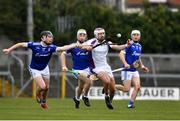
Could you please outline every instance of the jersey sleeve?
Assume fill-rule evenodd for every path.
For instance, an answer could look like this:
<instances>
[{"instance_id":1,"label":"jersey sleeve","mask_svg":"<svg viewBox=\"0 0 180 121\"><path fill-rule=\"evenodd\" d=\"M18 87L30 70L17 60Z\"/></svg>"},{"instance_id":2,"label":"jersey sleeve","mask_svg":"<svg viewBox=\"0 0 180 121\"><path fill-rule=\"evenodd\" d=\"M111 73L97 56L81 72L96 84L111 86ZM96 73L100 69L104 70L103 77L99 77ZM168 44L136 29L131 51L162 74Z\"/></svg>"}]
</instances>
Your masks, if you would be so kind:
<instances>
[{"instance_id":1,"label":"jersey sleeve","mask_svg":"<svg viewBox=\"0 0 180 121\"><path fill-rule=\"evenodd\" d=\"M94 46L96 42L96 39L94 37L93 39L88 40L82 44L86 45L89 45Z\"/></svg>"},{"instance_id":2,"label":"jersey sleeve","mask_svg":"<svg viewBox=\"0 0 180 121\"><path fill-rule=\"evenodd\" d=\"M108 45L111 49L113 45L111 44L114 44L110 41L108 41Z\"/></svg>"},{"instance_id":3,"label":"jersey sleeve","mask_svg":"<svg viewBox=\"0 0 180 121\"><path fill-rule=\"evenodd\" d=\"M126 48L123 50L125 55L129 50L129 46L128 48Z\"/></svg>"},{"instance_id":4,"label":"jersey sleeve","mask_svg":"<svg viewBox=\"0 0 180 121\"><path fill-rule=\"evenodd\" d=\"M33 42L28 42L27 47L31 49L32 49L34 45Z\"/></svg>"},{"instance_id":5,"label":"jersey sleeve","mask_svg":"<svg viewBox=\"0 0 180 121\"><path fill-rule=\"evenodd\" d=\"M51 45L51 48L52 52L56 52L57 46L55 45Z\"/></svg>"}]
</instances>

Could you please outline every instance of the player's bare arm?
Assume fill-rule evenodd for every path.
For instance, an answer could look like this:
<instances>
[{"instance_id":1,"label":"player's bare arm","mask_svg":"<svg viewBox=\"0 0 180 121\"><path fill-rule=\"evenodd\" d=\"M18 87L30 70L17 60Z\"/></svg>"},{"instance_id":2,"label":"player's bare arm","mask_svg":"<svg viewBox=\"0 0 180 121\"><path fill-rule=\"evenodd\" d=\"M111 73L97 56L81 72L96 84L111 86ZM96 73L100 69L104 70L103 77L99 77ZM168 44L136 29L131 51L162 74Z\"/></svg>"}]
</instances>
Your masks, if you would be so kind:
<instances>
[{"instance_id":1,"label":"player's bare arm","mask_svg":"<svg viewBox=\"0 0 180 121\"><path fill-rule=\"evenodd\" d=\"M3 51L5 54L9 54L12 50L19 48L24 48L28 46L27 43L28 42L21 42L23 43L18 43L14 45L9 48L5 49L3 49Z\"/></svg>"},{"instance_id":2,"label":"player's bare arm","mask_svg":"<svg viewBox=\"0 0 180 121\"><path fill-rule=\"evenodd\" d=\"M122 50L130 46L133 42L132 40L128 39L126 44L120 45L113 44L112 43L111 48L117 50ZM110 42L110 44L111 44L111 43Z\"/></svg>"},{"instance_id":3,"label":"player's bare arm","mask_svg":"<svg viewBox=\"0 0 180 121\"><path fill-rule=\"evenodd\" d=\"M79 48L84 49L90 51L94 48L90 45L83 45L83 44L79 46Z\"/></svg>"},{"instance_id":4,"label":"player's bare arm","mask_svg":"<svg viewBox=\"0 0 180 121\"><path fill-rule=\"evenodd\" d=\"M126 62L125 57L125 53L126 52L122 51L119 53L119 57L125 68L128 68L126 69L130 68L130 65Z\"/></svg>"},{"instance_id":5,"label":"player's bare arm","mask_svg":"<svg viewBox=\"0 0 180 121\"><path fill-rule=\"evenodd\" d=\"M145 72L149 72L149 68L145 66L144 65L140 57L139 62L140 66L143 71Z\"/></svg>"},{"instance_id":6,"label":"player's bare arm","mask_svg":"<svg viewBox=\"0 0 180 121\"><path fill-rule=\"evenodd\" d=\"M128 47L128 44L124 44L122 45L111 45L111 48L117 50L122 50Z\"/></svg>"},{"instance_id":7,"label":"player's bare arm","mask_svg":"<svg viewBox=\"0 0 180 121\"><path fill-rule=\"evenodd\" d=\"M67 45L65 45L61 47L57 47L56 51L59 52L65 51L73 48L81 46L79 45L81 44L74 43L73 44Z\"/></svg>"},{"instance_id":8,"label":"player's bare arm","mask_svg":"<svg viewBox=\"0 0 180 121\"><path fill-rule=\"evenodd\" d=\"M66 58L65 51L64 51L60 53L61 66L63 67L61 67L63 72L64 70L66 72L68 69L66 65Z\"/></svg>"}]
</instances>

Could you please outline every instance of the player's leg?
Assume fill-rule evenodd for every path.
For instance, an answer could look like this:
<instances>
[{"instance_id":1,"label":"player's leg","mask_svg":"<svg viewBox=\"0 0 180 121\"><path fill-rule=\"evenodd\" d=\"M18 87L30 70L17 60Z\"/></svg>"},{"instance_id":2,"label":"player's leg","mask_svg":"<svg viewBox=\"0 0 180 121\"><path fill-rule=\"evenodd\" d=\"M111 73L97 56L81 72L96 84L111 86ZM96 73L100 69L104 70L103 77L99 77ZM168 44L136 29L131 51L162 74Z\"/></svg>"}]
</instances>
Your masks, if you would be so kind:
<instances>
[{"instance_id":1,"label":"player's leg","mask_svg":"<svg viewBox=\"0 0 180 121\"><path fill-rule=\"evenodd\" d=\"M124 92L129 92L129 91L131 87L131 82L132 76L131 72L127 71L122 71L121 74L121 80L124 82L121 84L116 84L115 86L117 90L120 90Z\"/></svg>"},{"instance_id":2,"label":"player's leg","mask_svg":"<svg viewBox=\"0 0 180 121\"><path fill-rule=\"evenodd\" d=\"M98 73L97 76L103 83L103 87L105 95L108 95L108 87L110 83L110 79L109 75L105 72L102 71Z\"/></svg>"},{"instance_id":3,"label":"player's leg","mask_svg":"<svg viewBox=\"0 0 180 121\"><path fill-rule=\"evenodd\" d=\"M86 78L86 80L84 86L84 94L83 95L87 97L88 95L89 90L91 86L92 82L89 78Z\"/></svg>"},{"instance_id":4,"label":"player's leg","mask_svg":"<svg viewBox=\"0 0 180 121\"><path fill-rule=\"evenodd\" d=\"M136 98L139 91L140 91L140 86L141 88L140 83L140 78L138 77L134 77L132 81L133 85L134 85L134 89L131 96L131 100L135 101Z\"/></svg>"},{"instance_id":5,"label":"player's leg","mask_svg":"<svg viewBox=\"0 0 180 121\"><path fill-rule=\"evenodd\" d=\"M40 71L44 82L45 84L45 88L42 92L42 96L41 107L45 108L46 110L48 107L46 100L49 90L50 80L50 76L49 67L47 66L46 68L41 71Z\"/></svg>"},{"instance_id":6,"label":"player's leg","mask_svg":"<svg viewBox=\"0 0 180 121\"><path fill-rule=\"evenodd\" d=\"M83 91L83 89L85 82L84 81L79 79L78 82L78 86L76 98L79 100L80 100L80 97ZM82 79L82 78L81 77L81 79Z\"/></svg>"},{"instance_id":7,"label":"player's leg","mask_svg":"<svg viewBox=\"0 0 180 121\"><path fill-rule=\"evenodd\" d=\"M140 78L138 77L133 77L132 82L132 83L134 86L133 92L132 92L130 101L129 102L128 106L129 108L133 108L134 106L134 102L137 96L139 91L140 91L140 86L141 88L140 83Z\"/></svg>"},{"instance_id":8,"label":"player's leg","mask_svg":"<svg viewBox=\"0 0 180 121\"><path fill-rule=\"evenodd\" d=\"M37 88L36 95L37 102L39 99L39 102L42 108L47 109L48 107L48 106L44 99L43 94L44 96L44 92L46 89L46 85L44 79L43 80L42 76L39 76L33 79L36 81Z\"/></svg>"},{"instance_id":9,"label":"player's leg","mask_svg":"<svg viewBox=\"0 0 180 121\"><path fill-rule=\"evenodd\" d=\"M88 78L85 79L84 88L83 86L84 92L82 98L84 102L85 105L89 107L90 105L89 99L88 96L89 90L91 86L92 82L91 84L92 81Z\"/></svg>"},{"instance_id":10,"label":"player's leg","mask_svg":"<svg viewBox=\"0 0 180 121\"><path fill-rule=\"evenodd\" d=\"M110 99L112 102L115 92L115 81L114 77L111 77L111 81L109 87Z\"/></svg>"},{"instance_id":11,"label":"player's leg","mask_svg":"<svg viewBox=\"0 0 180 121\"><path fill-rule=\"evenodd\" d=\"M89 74L90 76L91 72L89 68L87 68L78 72L80 73L79 79L84 82L83 89L84 93L83 91L82 100L83 100L85 105L89 107L90 106L89 97L88 99L88 94L90 87L92 83L92 82L88 77Z\"/></svg>"},{"instance_id":12,"label":"player's leg","mask_svg":"<svg viewBox=\"0 0 180 121\"><path fill-rule=\"evenodd\" d=\"M73 99L75 103L75 108L79 108L80 102L80 97L83 92L84 86L86 83L87 79L87 75L88 75L85 70L87 69L83 70L75 70L79 73L78 78L78 87L76 91L76 95Z\"/></svg>"},{"instance_id":13,"label":"player's leg","mask_svg":"<svg viewBox=\"0 0 180 121\"><path fill-rule=\"evenodd\" d=\"M46 99L47 96L49 91L50 83L50 75L46 76L43 76L43 79L46 85L46 87L43 91L43 99Z\"/></svg>"},{"instance_id":14,"label":"player's leg","mask_svg":"<svg viewBox=\"0 0 180 121\"><path fill-rule=\"evenodd\" d=\"M76 91L76 95L73 99L75 103L75 108L79 108L80 102L80 97L83 91L83 88L84 82L79 79L78 80L78 87Z\"/></svg>"},{"instance_id":15,"label":"player's leg","mask_svg":"<svg viewBox=\"0 0 180 121\"><path fill-rule=\"evenodd\" d=\"M107 74L109 73L105 72L102 71L97 74L99 75L97 75L100 80L102 80L103 84L103 88L105 95L105 101L106 105L109 109L113 109L112 102L112 100L111 100L113 97L114 96L113 91L113 86L109 84L111 84L111 77ZM111 98L110 100L109 91L109 87L111 87L111 91L110 94L111 92L110 96L111 94Z\"/></svg>"},{"instance_id":16,"label":"player's leg","mask_svg":"<svg viewBox=\"0 0 180 121\"><path fill-rule=\"evenodd\" d=\"M42 97L42 92L45 88L46 86L44 82L40 71L35 69L29 68L30 73L36 84L36 99L38 103L41 103Z\"/></svg>"},{"instance_id":17,"label":"player's leg","mask_svg":"<svg viewBox=\"0 0 180 121\"><path fill-rule=\"evenodd\" d=\"M45 86L45 88L42 92L42 98L41 103L41 107L45 109L48 109L48 105L46 99L48 94L49 88L49 84L50 80L46 78L44 78Z\"/></svg>"},{"instance_id":18,"label":"player's leg","mask_svg":"<svg viewBox=\"0 0 180 121\"><path fill-rule=\"evenodd\" d=\"M123 80L123 84L122 85L120 84L116 84L115 87L117 90L120 90L124 92L129 92L131 87L131 80Z\"/></svg>"},{"instance_id":19,"label":"player's leg","mask_svg":"<svg viewBox=\"0 0 180 121\"><path fill-rule=\"evenodd\" d=\"M140 79L138 71L134 72L133 71L132 78L132 83L134 86L133 93L132 91L130 102L129 100L128 108L133 108L134 106L134 102L140 89Z\"/></svg>"},{"instance_id":20,"label":"player's leg","mask_svg":"<svg viewBox=\"0 0 180 121\"><path fill-rule=\"evenodd\" d=\"M78 72L81 73L78 78L79 80L79 84L80 84L78 88L78 92L77 92L79 96L80 99L80 95L83 93L82 98L84 102L85 105L89 107L90 106L89 97L88 99L88 94L91 84L91 80L88 78L87 77L90 72L89 69L85 69ZM82 92L84 91L84 93Z\"/></svg>"}]
</instances>

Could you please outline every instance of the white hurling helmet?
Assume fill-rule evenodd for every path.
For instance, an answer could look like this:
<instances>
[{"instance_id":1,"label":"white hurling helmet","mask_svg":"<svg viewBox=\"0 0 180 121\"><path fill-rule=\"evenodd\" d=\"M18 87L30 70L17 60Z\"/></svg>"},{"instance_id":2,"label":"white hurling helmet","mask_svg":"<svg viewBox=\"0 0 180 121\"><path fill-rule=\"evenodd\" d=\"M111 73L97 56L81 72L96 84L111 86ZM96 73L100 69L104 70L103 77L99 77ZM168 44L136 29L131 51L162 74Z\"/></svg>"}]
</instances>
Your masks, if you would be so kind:
<instances>
[{"instance_id":1,"label":"white hurling helmet","mask_svg":"<svg viewBox=\"0 0 180 121\"><path fill-rule=\"evenodd\" d=\"M98 38L98 34L101 33L105 33L105 30L102 28L97 28L94 30L94 34L95 38Z\"/></svg>"},{"instance_id":2,"label":"white hurling helmet","mask_svg":"<svg viewBox=\"0 0 180 121\"><path fill-rule=\"evenodd\" d=\"M131 38L133 34L139 34L141 37L141 34L139 30L132 30L131 34Z\"/></svg>"},{"instance_id":3,"label":"white hurling helmet","mask_svg":"<svg viewBox=\"0 0 180 121\"><path fill-rule=\"evenodd\" d=\"M87 35L87 33L85 29L79 29L77 32L77 36L78 38L79 34L83 34Z\"/></svg>"}]
</instances>

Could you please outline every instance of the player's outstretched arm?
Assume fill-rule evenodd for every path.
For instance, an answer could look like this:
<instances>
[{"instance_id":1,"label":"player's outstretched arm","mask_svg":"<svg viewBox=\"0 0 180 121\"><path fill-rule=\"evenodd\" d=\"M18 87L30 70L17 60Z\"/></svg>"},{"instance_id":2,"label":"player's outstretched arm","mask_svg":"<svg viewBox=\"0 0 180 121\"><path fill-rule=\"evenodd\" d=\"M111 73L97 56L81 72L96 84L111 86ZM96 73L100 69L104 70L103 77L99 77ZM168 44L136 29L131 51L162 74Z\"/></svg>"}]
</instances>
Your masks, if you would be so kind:
<instances>
[{"instance_id":1,"label":"player's outstretched arm","mask_svg":"<svg viewBox=\"0 0 180 121\"><path fill-rule=\"evenodd\" d=\"M124 44L122 45L111 45L111 48L117 50L122 50L128 47L128 44Z\"/></svg>"},{"instance_id":2,"label":"player's outstretched arm","mask_svg":"<svg viewBox=\"0 0 180 121\"><path fill-rule=\"evenodd\" d=\"M21 42L23 43L18 43L14 45L9 48L5 49L3 49L3 52L6 54L8 54L13 50L17 48L21 48L26 47L28 46L27 42Z\"/></svg>"},{"instance_id":3,"label":"player's outstretched arm","mask_svg":"<svg viewBox=\"0 0 180 121\"><path fill-rule=\"evenodd\" d=\"M73 43L73 44L61 46L62 47L57 47L56 51L59 52L65 51L79 46L79 44L75 43Z\"/></svg>"},{"instance_id":4,"label":"player's outstretched arm","mask_svg":"<svg viewBox=\"0 0 180 121\"><path fill-rule=\"evenodd\" d=\"M65 73L68 69L66 65L66 56L64 51L62 52L61 52L59 56L61 61L61 65L62 71L65 71Z\"/></svg>"},{"instance_id":5,"label":"player's outstretched arm","mask_svg":"<svg viewBox=\"0 0 180 121\"><path fill-rule=\"evenodd\" d=\"M126 44L120 45L114 44L110 45L111 48L117 50L122 50L130 46L133 42L132 40L128 39ZM110 44L111 44L111 43L110 42Z\"/></svg>"},{"instance_id":6,"label":"player's outstretched arm","mask_svg":"<svg viewBox=\"0 0 180 121\"><path fill-rule=\"evenodd\" d=\"M79 46L79 48L84 49L90 51L94 48L90 45L85 45L81 44L83 45Z\"/></svg>"}]
</instances>

